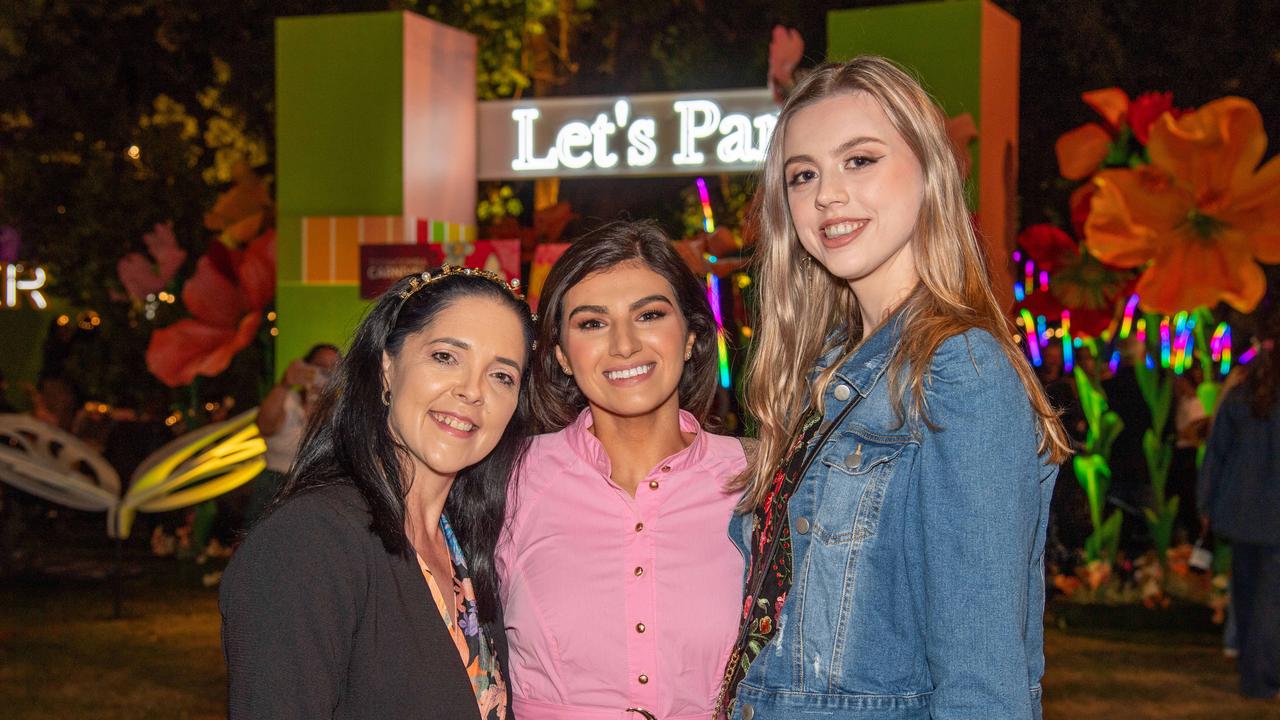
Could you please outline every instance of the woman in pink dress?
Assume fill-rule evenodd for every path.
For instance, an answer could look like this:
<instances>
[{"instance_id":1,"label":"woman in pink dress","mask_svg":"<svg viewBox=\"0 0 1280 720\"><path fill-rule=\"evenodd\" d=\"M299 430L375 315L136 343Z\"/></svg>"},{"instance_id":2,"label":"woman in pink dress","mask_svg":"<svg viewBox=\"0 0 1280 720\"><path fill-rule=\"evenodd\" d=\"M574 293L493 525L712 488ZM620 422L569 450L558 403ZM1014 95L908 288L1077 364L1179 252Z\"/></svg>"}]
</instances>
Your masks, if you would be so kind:
<instances>
[{"instance_id":1,"label":"woman in pink dress","mask_svg":"<svg viewBox=\"0 0 1280 720\"><path fill-rule=\"evenodd\" d=\"M507 531L496 558L510 650L513 710L521 720L711 720L720 672L735 636L745 560L728 538L727 526L738 498L726 486L746 465L740 441L702 429L716 394L716 328L703 286L685 266L661 230L647 223L614 223L574 243L551 270L542 294L541 321L531 383L534 415L547 433L536 437L515 477Z\"/></svg>"}]
</instances>

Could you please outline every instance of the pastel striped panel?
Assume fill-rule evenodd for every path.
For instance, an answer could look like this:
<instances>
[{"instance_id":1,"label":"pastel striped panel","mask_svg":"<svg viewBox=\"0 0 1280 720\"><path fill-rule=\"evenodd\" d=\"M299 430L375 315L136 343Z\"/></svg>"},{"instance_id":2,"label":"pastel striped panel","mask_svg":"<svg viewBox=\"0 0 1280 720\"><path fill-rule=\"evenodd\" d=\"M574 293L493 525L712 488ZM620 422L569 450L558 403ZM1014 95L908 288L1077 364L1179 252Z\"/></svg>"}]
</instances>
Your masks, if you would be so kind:
<instances>
[{"instance_id":1,"label":"pastel striped panel","mask_svg":"<svg viewBox=\"0 0 1280 720\"><path fill-rule=\"evenodd\" d=\"M475 225L470 225L423 219L418 219L417 224L417 243L422 244L438 244L446 242L474 242L477 234Z\"/></svg>"},{"instance_id":2,"label":"pastel striped panel","mask_svg":"<svg viewBox=\"0 0 1280 720\"><path fill-rule=\"evenodd\" d=\"M359 282L360 270L359 247L363 245L424 244L460 241L475 241L476 226L398 216L324 216L302 218L302 231L301 276L303 284L355 284Z\"/></svg>"}]
</instances>

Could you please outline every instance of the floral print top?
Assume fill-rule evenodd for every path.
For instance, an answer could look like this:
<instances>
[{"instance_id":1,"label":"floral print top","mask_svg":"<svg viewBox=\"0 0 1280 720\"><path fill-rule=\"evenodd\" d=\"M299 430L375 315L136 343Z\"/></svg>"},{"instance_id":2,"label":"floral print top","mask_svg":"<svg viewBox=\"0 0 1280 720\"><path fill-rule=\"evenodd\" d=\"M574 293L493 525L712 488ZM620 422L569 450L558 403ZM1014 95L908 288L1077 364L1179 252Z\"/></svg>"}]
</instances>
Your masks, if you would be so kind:
<instances>
[{"instance_id":1,"label":"floral print top","mask_svg":"<svg viewBox=\"0 0 1280 720\"><path fill-rule=\"evenodd\" d=\"M462 550L446 517L442 514L440 522L453 567L451 587L456 611L455 617L451 617L442 591L424 560L418 555L418 561L434 600L454 642L472 685L482 720L505 720L507 712L507 693L493 644L478 621L474 591Z\"/></svg>"},{"instance_id":2,"label":"floral print top","mask_svg":"<svg viewBox=\"0 0 1280 720\"><path fill-rule=\"evenodd\" d=\"M779 618L792 583L792 553L788 511L789 501L800 481L806 457L804 450L817 432L821 415L813 414L806 419L776 471L771 488L755 511L755 519L751 543L752 551L738 641L728 660L717 704L716 718L731 716L738 686L751 664L775 634Z\"/></svg>"}]
</instances>

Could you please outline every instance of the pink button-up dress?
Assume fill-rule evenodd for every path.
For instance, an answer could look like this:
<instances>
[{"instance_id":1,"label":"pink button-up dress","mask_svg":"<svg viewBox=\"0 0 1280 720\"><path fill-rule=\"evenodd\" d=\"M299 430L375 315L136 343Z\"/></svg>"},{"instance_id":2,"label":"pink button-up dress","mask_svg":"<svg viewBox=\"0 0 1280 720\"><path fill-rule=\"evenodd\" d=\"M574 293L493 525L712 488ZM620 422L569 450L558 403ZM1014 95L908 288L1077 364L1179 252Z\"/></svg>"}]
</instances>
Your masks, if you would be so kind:
<instances>
[{"instance_id":1,"label":"pink button-up dress","mask_svg":"<svg viewBox=\"0 0 1280 720\"><path fill-rule=\"evenodd\" d=\"M697 434L689 446L661 462L638 487L634 498L612 483L609 457L590 430L592 415L588 408L565 430L536 437L517 474L507 534L496 553L509 645L514 713L520 720L642 720L645 715L627 709L642 709L660 720L710 720L723 668L736 635L741 606L744 559L728 537L728 524L739 493L725 491L726 483L744 468L745 456L737 439L703 432L693 415L680 411L681 431Z\"/></svg>"}]
</instances>

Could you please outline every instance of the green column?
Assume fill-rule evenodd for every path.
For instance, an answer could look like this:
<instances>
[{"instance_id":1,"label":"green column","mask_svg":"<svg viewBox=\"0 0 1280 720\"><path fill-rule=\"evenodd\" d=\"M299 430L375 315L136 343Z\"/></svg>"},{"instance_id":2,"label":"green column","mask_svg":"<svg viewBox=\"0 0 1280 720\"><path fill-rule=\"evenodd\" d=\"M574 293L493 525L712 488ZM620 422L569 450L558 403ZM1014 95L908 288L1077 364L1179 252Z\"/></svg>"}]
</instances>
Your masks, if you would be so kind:
<instances>
[{"instance_id":1,"label":"green column","mask_svg":"<svg viewBox=\"0 0 1280 720\"><path fill-rule=\"evenodd\" d=\"M1020 30L1018 21L987 0L951 0L834 11L828 14L828 60L839 61L861 54L877 54L890 58L914 73L950 118L969 113L977 126L979 137L970 147L972 164L967 189L970 206L975 209L987 248L996 291L1008 306L1012 301L1012 286L1007 263L1017 232L1017 181Z\"/></svg>"},{"instance_id":2,"label":"green column","mask_svg":"<svg viewBox=\"0 0 1280 720\"><path fill-rule=\"evenodd\" d=\"M407 12L383 12L283 18L276 21L276 50L278 289L277 373L317 341L344 345L368 305L358 297L358 285L303 273L303 217L356 216L405 216L473 224L475 193L475 37ZM350 262L349 253L336 262Z\"/></svg>"}]
</instances>

